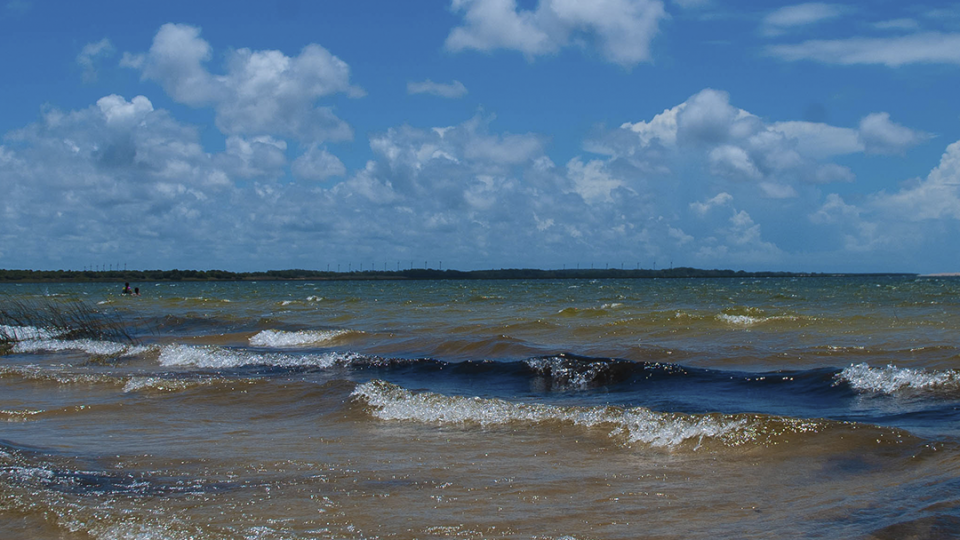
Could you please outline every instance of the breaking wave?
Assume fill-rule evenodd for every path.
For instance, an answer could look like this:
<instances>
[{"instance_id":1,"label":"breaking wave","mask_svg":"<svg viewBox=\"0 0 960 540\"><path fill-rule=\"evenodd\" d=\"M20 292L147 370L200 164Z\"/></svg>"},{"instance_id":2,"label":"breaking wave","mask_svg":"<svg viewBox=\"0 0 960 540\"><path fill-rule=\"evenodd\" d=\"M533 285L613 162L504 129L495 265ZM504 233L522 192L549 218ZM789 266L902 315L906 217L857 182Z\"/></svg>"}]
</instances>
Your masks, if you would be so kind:
<instances>
[{"instance_id":1,"label":"breaking wave","mask_svg":"<svg viewBox=\"0 0 960 540\"><path fill-rule=\"evenodd\" d=\"M353 333L353 331L349 330L338 329L336 330L306 330L296 331L264 330L253 336L249 340L250 346L269 348L298 347L298 346L315 345L331 341L338 337Z\"/></svg>"},{"instance_id":2,"label":"breaking wave","mask_svg":"<svg viewBox=\"0 0 960 540\"><path fill-rule=\"evenodd\" d=\"M354 358L358 356L353 353L344 353L330 352L321 354L297 355L278 353L260 353L252 351L230 349L213 346L192 346L177 344L162 347L158 360L162 366L192 366L204 368L232 368L257 365L281 367L318 367L322 368L348 364Z\"/></svg>"},{"instance_id":3,"label":"breaking wave","mask_svg":"<svg viewBox=\"0 0 960 540\"><path fill-rule=\"evenodd\" d=\"M891 394L907 391L935 391L939 390L956 391L960 390L960 373L954 370L936 371L928 371L923 369L901 368L891 365L884 367L872 367L864 363L849 366L836 375L837 382L845 382L857 391Z\"/></svg>"},{"instance_id":4,"label":"breaking wave","mask_svg":"<svg viewBox=\"0 0 960 540\"><path fill-rule=\"evenodd\" d=\"M604 429L610 437L619 439L626 444L641 443L654 447L675 448L690 442L695 443L694 450L708 440L715 440L732 447L753 442L766 442L773 437L786 433L816 433L825 427L825 422L744 414L689 414L656 412L642 407L626 408L612 406L594 407L571 407L541 404L516 403L503 400L474 397L448 396L430 392L415 393L396 385L379 380L372 380L358 386L352 395L362 400L371 407L373 416L381 420L398 421L412 421L429 424L450 425L478 424L483 427L499 426L517 422L539 424L554 422L568 423L583 427Z\"/></svg>"},{"instance_id":5,"label":"breaking wave","mask_svg":"<svg viewBox=\"0 0 960 540\"><path fill-rule=\"evenodd\" d=\"M40 340L52 339L63 333L57 331L29 326L20 326L0 325L0 339L13 341Z\"/></svg>"},{"instance_id":6,"label":"breaking wave","mask_svg":"<svg viewBox=\"0 0 960 540\"><path fill-rule=\"evenodd\" d=\"M42 339L30 339L23 341L19 341L14 344L13 351L17 353L31 353L41 351L57 352L69 350L79 350L92 355L108 356L125 355L131 356L141 354L155 350L155 348L150 346L127 345L115 342L86 339L74 340Z\"/></svg>"}]
</instances>

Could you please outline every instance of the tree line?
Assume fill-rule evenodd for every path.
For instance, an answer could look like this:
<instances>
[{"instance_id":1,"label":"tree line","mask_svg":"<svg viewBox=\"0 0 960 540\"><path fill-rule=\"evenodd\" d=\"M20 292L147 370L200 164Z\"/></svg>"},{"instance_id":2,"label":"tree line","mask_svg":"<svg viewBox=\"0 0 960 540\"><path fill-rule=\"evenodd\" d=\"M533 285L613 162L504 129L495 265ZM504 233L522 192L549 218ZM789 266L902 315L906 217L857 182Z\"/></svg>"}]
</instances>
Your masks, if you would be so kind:
<instances>
[{"instance_id":1,"label":"tree line","mask_svg":"<svg viewBox=\"0 0 960 540\"><path fill-rule=\"evenodd\" d=\"M374 280L381 279L404 280L463 280L486 279L622 279L645 278L726 278L828 276L847 275L841 274L775 272L748 272L741 270L717 269L709 270L684 267L657 270L645 269L561 269L552 270L530 269L497 269L468 271L427 269L409 269L394 271L379 271L375 270L344 272L336 272L300 269L276 270L257 272L233 272L221 270L112 270L108 271L38 270L0 270L0 282L155 282L178 281L244 281L267 280ZM913 275L909 274L882 274L887 275Z\"/></svg>"}]
</instances>

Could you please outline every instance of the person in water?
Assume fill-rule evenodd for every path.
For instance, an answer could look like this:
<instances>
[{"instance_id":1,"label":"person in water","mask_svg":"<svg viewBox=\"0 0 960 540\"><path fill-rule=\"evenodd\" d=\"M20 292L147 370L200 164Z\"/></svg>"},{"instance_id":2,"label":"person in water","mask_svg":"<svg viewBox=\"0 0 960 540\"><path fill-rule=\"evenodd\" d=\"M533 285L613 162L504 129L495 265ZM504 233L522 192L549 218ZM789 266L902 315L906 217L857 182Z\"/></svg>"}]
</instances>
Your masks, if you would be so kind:
<instances>
[{"instance_id":1,"label":"person in water","mask_svg":"<svg viewBox=\"0 0 960 540\"><path fill-rule=\"evenodd\" d=\"M124 286L123 291L122 289L122 294L126 295L130 295L134 294L130 287L128 281Z\"/></svg>"},{"instance_id":2,"label":"person in water","mask_svg":"<svg viewBox=\"0 0 960 540\"><path fill-rule=\"evenodd\" d=\"M137 288L134 288L134 292L133 295L136 296L140 296L140 294L139 287L135 287Z\"/></svg>"}]
</instances>

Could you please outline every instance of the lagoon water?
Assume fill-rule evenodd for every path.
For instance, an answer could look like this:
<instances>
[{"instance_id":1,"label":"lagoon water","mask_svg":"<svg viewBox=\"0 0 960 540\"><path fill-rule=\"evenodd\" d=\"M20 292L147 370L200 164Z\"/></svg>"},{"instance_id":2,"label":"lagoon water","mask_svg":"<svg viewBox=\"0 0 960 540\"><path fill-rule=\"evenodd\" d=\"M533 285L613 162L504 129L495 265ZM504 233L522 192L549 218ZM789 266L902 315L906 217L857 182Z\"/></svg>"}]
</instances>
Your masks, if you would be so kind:
<instances>
[{"instance_id":1,"label":"lagoon water","mask_svg":"<svg viewBox=\"0 0 960 540\"><path fill-rule=\"evenodd\" d=\"M960 538L960 280L905 277L639 280L138 283L143 297L121 297L121 284L29 284L0 286L0 300L83 302L124 321L135 333L136 343L62 339L46 328L0 327L20 341L0 359L0 538L8 540L478 538L570 539L699 538Z\"/></svg>"}]
</instances>

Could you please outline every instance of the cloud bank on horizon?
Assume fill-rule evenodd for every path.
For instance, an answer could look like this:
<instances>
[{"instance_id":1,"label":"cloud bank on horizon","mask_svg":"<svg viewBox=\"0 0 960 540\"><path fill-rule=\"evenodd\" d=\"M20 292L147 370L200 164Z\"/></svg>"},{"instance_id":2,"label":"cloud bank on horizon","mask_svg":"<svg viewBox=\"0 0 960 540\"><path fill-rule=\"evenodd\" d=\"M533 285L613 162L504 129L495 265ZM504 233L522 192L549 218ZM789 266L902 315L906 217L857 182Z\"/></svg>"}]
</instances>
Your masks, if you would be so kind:
<instances>
[{"instance_id":1,"label":"cloud bank on horizon","mask_svg":"<svg viewBox=\"0 0 960 540\"><path fill-rule=\"evenodd\" d=\"M60 72L55 85L28 70L0 87L7 122L0 125L0 268L80 268L122 263L132 268L312 269L439 265L445 268L678 266L793 271L957 271L960 224L960 105L950 89L960 87L960 7L886 6L887 12L854 4L784 3L758 9L719 0L608 0L586 3L569 0L454 0L445 6L419 6L418 29L403 28L399 14L376 2L361 2L357 10L293 3L295 20L330 20L329 38L280 16L261 33L231 30L231 22L183 7L153 13L131 29L118 20L41 47L30 62ZM0 14L0 28L17 40L48 16L41 3ZM385 12L362 22L359 14L373 6ZM252 3L244 21L263 19ZM408 41L390 41L391 32L403 32Z\"/></svg>"}]
</instances>

